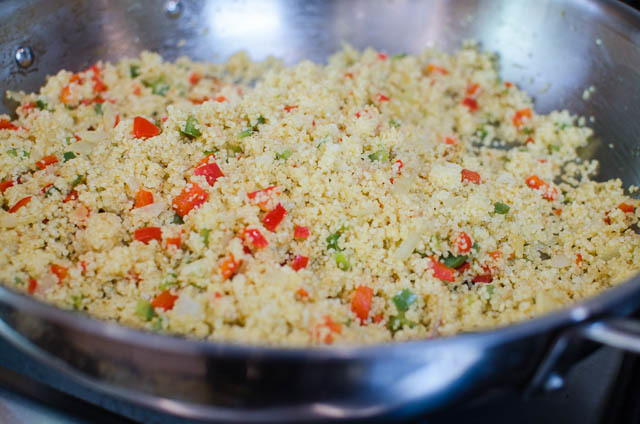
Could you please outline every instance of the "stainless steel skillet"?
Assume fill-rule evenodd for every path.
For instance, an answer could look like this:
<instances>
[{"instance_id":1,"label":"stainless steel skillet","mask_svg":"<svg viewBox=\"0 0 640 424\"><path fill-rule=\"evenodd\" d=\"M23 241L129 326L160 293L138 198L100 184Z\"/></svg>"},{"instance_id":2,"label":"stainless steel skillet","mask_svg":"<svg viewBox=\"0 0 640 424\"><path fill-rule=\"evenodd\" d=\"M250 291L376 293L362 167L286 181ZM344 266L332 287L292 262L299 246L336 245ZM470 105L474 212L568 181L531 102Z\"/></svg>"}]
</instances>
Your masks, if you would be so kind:
<instances>
[{"instance_id":1,"label":"stainless steel skillet","mask_svg":"<svg viewBox=\"0 0 640 424\"><path fill-rule=\"evenodd\" d=\"M596 120L592 124L599 138L589 153L601 161L600 179L619 177L627 184L640 184L640 15L619 3L579 0L482 0L264 1L172 2L150 1L5 1L0 4L0 89L38 89L45 77L61 68L80 70L99 59L114 60L146 49L157 50L169 59L185 54L200 60L221 60L239 49L247 49L254 59L273 53L291 63L304 58L322 61L345 40L360 48L370 46L390 52L417 52L432 42L453 51L463 39L478 39L485 49L500 52L504 78L518 83L536 97L539 111L566 108ZM178 415L216 421L295 421L332 418L341 421L351 418L407 415L439 409L497 389L533 391L559 385L562 372L593 346L586 339L640 352L640 324L626 317L640 309L640 277L591 299L547 316L497 330L440 339L361 348L283 349L217 344L145 333L53 308L0 286L0 334L30 354L78 378L88 386ZM593 85L597 91L588 102L582 99L583 90ZM31 65L27 49L20 50L19 64L14 57L20 46L31 48Z\"/></svg>"}]
</instances>

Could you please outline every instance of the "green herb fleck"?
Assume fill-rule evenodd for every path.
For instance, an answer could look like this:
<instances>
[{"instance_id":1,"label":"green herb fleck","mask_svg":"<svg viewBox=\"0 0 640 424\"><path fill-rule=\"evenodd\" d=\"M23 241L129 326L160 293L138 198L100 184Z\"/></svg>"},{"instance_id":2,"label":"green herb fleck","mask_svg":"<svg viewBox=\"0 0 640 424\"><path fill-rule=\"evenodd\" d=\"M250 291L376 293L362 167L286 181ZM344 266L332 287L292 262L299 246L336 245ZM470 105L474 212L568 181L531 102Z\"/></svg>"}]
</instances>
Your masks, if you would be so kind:
<instances>
[{"instance_id":1,"label":"green herb fleck","mask_svg":"<svg viewBox=\"0 0 640 424\"><path fill-rule=\"evenodd\" d=\"M225 147L228 153L229 151L235 155L235 154L239 154L244 153L244 151L241 145L232 143L227 143L226 142Z\"/></svg>"},{"instance_id":2,"label":"green herb fleck","mask_svg":"<svg viewBox=\"0 0 640 424\"><path fill-rule=\"evenodd\" d=\"M197 127L198 123L197 119L193 116L189 116L187 119L184 129L181 129L180 132L190 138L195 138L200 137L201 133Z\"/></svg>"},{"instance_id":3,"label":"green herb fleck","mask_svg":"<svg viewBox=\"0 0 640 424\"><path fill-rule=\"evenodd\" d=\"M84 175L78 175L71 184L73 188L74 187L75 187L86 182L86 176Z\"/></svg>"},{"instance_id":4,"label":"green herb fleck","mask_svg":"<svg viewBox=\"0 0 640 424\"><path fill-rule=\"evenodd\" d=\"M95 110L96 114L101 115L103 114L103 107L102 103L95 103L94 108L94 112Z\"/></svg>"},{"instance_id":5,"label":"green herb fleck","mask_svg":"<svg viewBox=\"0 0 640 424\"><path fill-rule=\"evenodd\" d=\"M527 127L526 126L523 130L524 134L529 135L533 133L533 130L531 128Z\"/></svg>"},{"instance_id":6,"label":"green herb fleck","mask_svg":"<svg viewBox=\"0 0 640 424\"><path fill-rule=\"evenodd\" d=\"M251 136L252 132L253 134L253 129L251 128L246 128L238 134L238 138L245 138Z\"/></svg>"},{"instance_id":7,"label":"green herb fleck","mask_svg":"<svg viewBox=\"0 0 640 424\"><path fill-rule=\"evenodd\" d=\"M139 65L132 64L129 68L130 72L130 75L132 79L138 77L140 74L140 69Z\"/></svg>"},{"instance_id":8,"label":"green herb fleck","mask_svg":"<svg viewBox=\"0 0 640 424\"><path fill-rule=\"evenodd\" d=\"M179 214L175 213L172 222L174 224L184 224L184 220L183 219Z\"/></svg>"},{"instance_id":9,"label":"green herb fleck","mask_svg":"<svg viewBox=\"0 0 640 424\"><path fill-rule=\"evenodd\" d=\"M82 308L82 304L84 297L81 295L72 295L71 298L73 309L77 311L81 309Z\"/></svg>"},{"instance_id":10,"label":"green herb fleck","mask_svg":"<svg viewBox=\"0 0 640 424\"><path fill-rule=\"evenodd\" d=\"M548 153L551 154L554 152L556 152L560 151L561 146L556 144L551 144L549 145L548 146Z\"/></svg>"},{"instance_id":11,"label":"green herb fleck","mask_svg":"<svg viewBox=\"0 0 640 424\"><path fill-rule=\"evenodd\" d=\"M37 99L35 103L36 107L40 110L48 110L48 106L46 102L40 99Z\"/></svg>"},{"instance_id":12,"label":"green herb fleck","mask_svg":"<svg viewBox=\"0 0 640 424\"><path fill-rule=\"evenodd\" d=\"M478 251L480 250L480 246L479 243L478 243L474 241L473 246L472 244L472 249Z\"/></svg>"},{"instance_id":13,"label":"green herb fleck","mask_svg":"<svg viewBox=\"0 0 640 424\"><path fill-rule=\"evenodd\" d=\"M255 124L253 128L257 131L257 126L262 124L266 123L266 119L261 115L259 115L257 119L257 123Z\"/></svg>"},{"instance_id":14,"label":"green herb fleck","mask_svg":"<svg viewBox=\"0 0 640 424\"><path fill-rule=\"evenodd\" d=\"M500 214L506 214L509 212L510 208L511 207L506 204L501 202L498 202L494 203L494 212Z\"/></svg>"},{"instance_id":15,"label":"green herb fleck","mask_svg":"<svg viewBox=\"0 0 640 424\"><path fill-rule=\"evenodd\" d=\"M409 55L405 52L401 52L401 53L396 54L392 56L392 60L396 60L404 58L408 56Z\"/></svg>"},{"instance_id":16,"label":"green herb fleck","mask_svg":"<svg viewBox=\"0 0 640 424\"><path fill-rule=\"evenodd\" d=\"M283 153L277 153L276 151L275 159L278 160L283 160L285 161L290 158L292 154L291 150L287 149L282 152Z\"/></svg>"},{"instance_id":17,"label":"green herb fleck","mask_svg":"<svg viewBox=\"0 0 640 424\"><path fill-rule=\"evenodd\" d=\"M397 309L399 313L403 313L407 311L412 304L416 302L417 296L409 290L404 289L393 297L392 300Z\"/></svg>"},{"instance_id":18,"label":"green herb fleck","mask_svg":"<svg viewBox=\"0 0 640 424\"><path fill-rule=\"evenodd\" d=\"M449 255L449 256L443 259L443 261L444 265L450 268L457 268L462 265L467 261L468 257L469 256L463 255L457 256L453 255Z\"/></svg>"},{"instance_id":19,"label":"green herb fleck","mask_svg":"<svg viewBox=\"0 0 640 424\"><path fill-rule=\"evenodd\" d=\"M141 320L146 321L150 321L155 315L154 309L150 303L142 299L139 299L136 306L136 314Z\"/></svg>"},{"instance_id":20,"label":"green herb fleck","mask_svg":"<svg viewBox=\"0 0 640 424\"><path fill-rule=\"evenodd\" d=\"M334 254L335 261L338 268L339 269L346 272L351 270L351 265L349 261L349 260L344 253L339 251Z\"/></svg>"},{"instance_id":21,"label":"green herb fleck","mask_svg":"<svg viewBox=\"0 0 640 424\"><path fill-rule=\"evenodd\" d=\"M482 140L483 140L487 137L488 133L484 127L483 125L476 133L478 137Z\"/></svg>"},{"instance_id":22,"label":"green herb fleck","mask_svg":"<svg viewBox=\"0 0 640 424\"><path fill-rule=\"evenodd\" d=\"M54 190L58 191L58 193L62 193L61 192L55 185L51 185L45 192L45 197L49 197L52 193L53 189Z\"/></svg>"},{"instance_id":23,"label":"green herb fleck","mask_svg":"<svg viewBox=\"0 0 640 424\"><path fill-rule=\"evenodd\" d=\"M373 162L374 161L379 161L383 162L388 160L389 156L389 155L388 151L382 150L382 149L368 155L369 159Z\"/></svg>"},{"instance_id":24,"label":"green herb fleck","mask_svg":"<svg viewBox=\"0 0 640 424\"><path fill-rule=\"evenodd\" d=\"M485 286L486 288L486 290L490 298L493 296L494 292L494 286L491 284L489 284Z\"/></svg>"},{"instance_id":25,"label":"green herb fleck","mask_svg":"<svg viewBox=\"0 0 640 424\"><path fill-rule=\"evenodd\" d=\"M64 162L66 162L72 159L76 158L76 156L74 152L68 151L70 152L64 152L63 154L63 158Z\"/></svg>"},{"instance_id":26,"label":"green herb fleck","mask_svg":"<svg viewBox=\"0 0 640 424\"><path fill-rule=\"evenodd\" d=\"M15 148L11 148L6 151L6 153L9 155L15 157L17 157L17 150Z\"/></svg>"},{"instance_id":27,"label":"green herb fleck","mask_svg":"<svg viewBox=\"0 0 640 424\"><path fill-rule=\"evenodd\" d=\"M207 247L209 247L209 238L211 230L209 229L202 229L200 232L200 234L203 240L203 244Z\"/></svg>"},{"instance_id":28,"label":"green herb fleck","mask_svg":"<svg viewBox=\"0 0 640 424\"><path fill-rule=\"evenodd\" d=\"M203 153L205 156L212 155L218 152L218 149L214 148L212 149L214 150L205 150Z\"/></svg>"},{"instance_id":29,"label":"green herb fleck","mask_svg":"<svg viewBox=\"0 0 640 424\"><path fill-rule=\"evenodd\" d=\"M339 247L338 242L340 238L343 233L347 228L344 224L340 229L335 232L331 234L326 238L327 244L328 244L327 249L332 249L336 251L340 251L344 250Z\"/></svg>"},{"instance_id":30,"label":"green herb fleck","mask_svg":"<svg viewBox=\"0 0 640 424\"><path fill-rule=\"evenodd\" d=\"M20 278L16 276L15 278L14 276L14 281L15 285L20 285L18 286L24 285L24 281Z\"/></svg>"},{"instance_id":31,"label":"green herb fleck","mask_svg":"<svg viewBox=\"0 0 640 424\"><path fill-rule=\"evenodd\" d=\"M398 128L402 125L400 123L393 118L391 118L389 122L390 126L392 126L394 128Z\"/></svg>"},{"instance_id":32,"label":"green herb fleck","mask_svg":"<svg viewBox=\"0 0 640 424\"><path fill-rule=\"evenodd\" d=\"M170 87L165 81L163 77L151 82L145 82L144 84L152 89L152 94L160 95L161 96L165 96Z\"/></svg>"}]
</instances>

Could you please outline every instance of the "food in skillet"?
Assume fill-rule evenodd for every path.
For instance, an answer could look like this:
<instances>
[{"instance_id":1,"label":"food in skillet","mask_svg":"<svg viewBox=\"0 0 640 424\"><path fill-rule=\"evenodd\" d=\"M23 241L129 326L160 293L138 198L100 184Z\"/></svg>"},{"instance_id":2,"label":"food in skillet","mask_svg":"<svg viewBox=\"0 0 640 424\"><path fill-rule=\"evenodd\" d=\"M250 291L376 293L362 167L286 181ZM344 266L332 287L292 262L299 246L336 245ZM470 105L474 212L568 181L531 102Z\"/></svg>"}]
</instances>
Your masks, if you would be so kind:
<instances>
[{"instance_id":1,"label":"food in skillet","mask_svg":"<svg viewBox=\"0 0 640 424\"><path fill-rule=\"evenodd\" d=\"M416 56L346 49L332 57L327 66L304 62L288 68L273 60L253 64L241 53L220 66L181 59L169 64L151 52L113 64L100 62L77 74L61 70L37 94L9 93L20 102L15 121L4 115L0 121L0 281L50 303L128 325L210 339L263 344L306 345L341 343L371 343L449 335L513 323L591 296L630 277L640 268L640 239L630 227L637 222L636 201L625 195L619 179L600 183L589 180L598 163L578 160L576 149L587 144L592 133L583 120L563 110L540 116L526 94L497 75L495 57L468 44L452 56L430 49Z\"/></svg>"}]
</instances>

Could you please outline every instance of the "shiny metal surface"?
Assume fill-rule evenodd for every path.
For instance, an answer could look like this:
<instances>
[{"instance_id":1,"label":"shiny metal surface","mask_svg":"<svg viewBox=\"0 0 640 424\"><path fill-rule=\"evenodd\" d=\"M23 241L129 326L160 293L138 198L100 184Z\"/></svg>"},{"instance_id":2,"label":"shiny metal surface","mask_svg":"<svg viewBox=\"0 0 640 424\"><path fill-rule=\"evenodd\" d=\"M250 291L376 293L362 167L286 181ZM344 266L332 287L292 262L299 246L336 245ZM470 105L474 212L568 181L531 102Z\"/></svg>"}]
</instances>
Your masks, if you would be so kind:
<instances>
[{"instance_id":1,"label":"shiny metal surface","mask_svg":"<svg viewBox=\"0 0 640 424\"><path fill-rule=\"evenodd\" d=\"M182 54L201 60L218 61L243 48L256 60L272 54L292 63L305 58L323 62L344 40L360 48L370 46L389 52L417 52L433 42L446 51L455 49L462 40L473 38L501 55L503 79L514 81L536 97L538 111L566 108L583 115L597 117L592 125L599 139L586 154L601 160L600 178L621 177L625 184L640 184L640 27L640 16L619 3L590 0L542 0L535 2L512 0L452 0L256 1L183 2L183 12L172 18L167 15L166 1L66 1L11 0L0 3L3 24L0 29L0 89L35 89L43 83L45 75L61 68L81 70L99 59L113 60L138 54L144 48L158 51L170 60ZM548 364L547 376L560 372L590 347L577 341L564 345L560 356L548 354L549 346L577 324L631 313L640 306L640 277L621 286L558 313L502 329L448 338L363 348L301 349L278 349L210 343L144 333L44 305L0 286L0 334L29 354L72 375L88 386L178 415L217 421L288 421L400 416L436 410L495 388L522 388L542 365ZM35 56L35 63L25 71L14 60L15 47L29 44ZM592 85L597 89L589 102L582 99L582 91ZM630 341L635 339L629 327L614 326ZM5 102L3 111L11 111L11 105Z\"/></svg>"}]
</instances>

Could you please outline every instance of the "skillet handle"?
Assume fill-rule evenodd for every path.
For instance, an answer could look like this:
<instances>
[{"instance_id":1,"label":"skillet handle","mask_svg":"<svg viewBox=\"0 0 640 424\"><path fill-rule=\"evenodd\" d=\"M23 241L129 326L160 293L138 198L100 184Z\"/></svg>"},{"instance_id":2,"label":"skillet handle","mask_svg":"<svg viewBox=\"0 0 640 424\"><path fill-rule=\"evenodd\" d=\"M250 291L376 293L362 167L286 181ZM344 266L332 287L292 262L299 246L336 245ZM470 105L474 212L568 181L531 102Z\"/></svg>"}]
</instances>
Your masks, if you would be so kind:
<instances>
[{"instance_id":1,"label":"skillet handle","mask_svg":"<svg viewBox=\"0 0 640 424\"><path fill-rule=\"evenodd\" d=\"M526 396L543 391L548 391L561 388L564 383L564 379L558 370L570 355L571 347L582 340L587 340L640 355L640 320L615 317L581 324L570 328L558 337L538 367L524 393Z\"/></svg>"}]
</instances>

